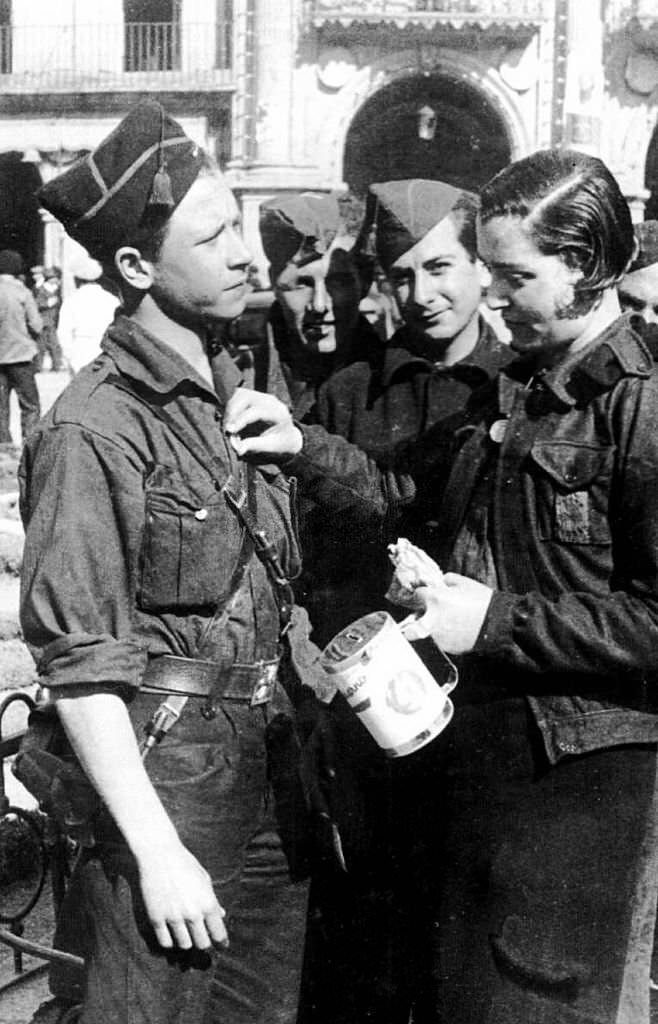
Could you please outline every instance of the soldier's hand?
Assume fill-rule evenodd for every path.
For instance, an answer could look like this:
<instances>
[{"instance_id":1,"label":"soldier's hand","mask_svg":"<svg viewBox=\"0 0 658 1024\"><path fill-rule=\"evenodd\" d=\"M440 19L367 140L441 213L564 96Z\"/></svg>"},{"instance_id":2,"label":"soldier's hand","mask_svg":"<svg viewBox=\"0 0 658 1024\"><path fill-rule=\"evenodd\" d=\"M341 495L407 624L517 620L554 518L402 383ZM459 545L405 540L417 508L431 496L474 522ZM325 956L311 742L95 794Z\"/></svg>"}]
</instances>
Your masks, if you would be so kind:
<instances>
[{"instance_id":1,"label":"soldier's hand","mask_svg":"<svg viewBox=\"0 0 658 1024\"><path fill-rule=\"evenodd\" d=\"M196 859L181 843L171 848L156 850L138 862L142 895L148 917L154 929L158 942L162 947L207 950L216 944L228 945L228 937L224 921L225 912L216 898L209 875Z\"/></svg>"},{"instance_id":2,"label":"soldier's hand","mask_svg":"<svg viewBox=\"0 0 658 1024\"><path fill-rule=\"evenodd\" d=\"M268 460L289 458L299 453L303 443L301 431L297 427L287 406L274 396L244 388L238 388L227 404L224 420L224 426L233 447L238 455L255 457L266 456Z\"/></svg>"}]
</instances>

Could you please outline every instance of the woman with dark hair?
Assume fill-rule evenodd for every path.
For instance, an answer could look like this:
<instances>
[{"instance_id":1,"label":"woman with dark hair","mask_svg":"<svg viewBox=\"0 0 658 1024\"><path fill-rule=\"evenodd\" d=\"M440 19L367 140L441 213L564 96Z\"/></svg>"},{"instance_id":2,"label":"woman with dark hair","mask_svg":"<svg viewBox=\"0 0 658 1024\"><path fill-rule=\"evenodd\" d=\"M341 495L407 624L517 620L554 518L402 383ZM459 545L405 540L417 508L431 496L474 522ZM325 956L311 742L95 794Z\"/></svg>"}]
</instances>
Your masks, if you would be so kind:
<instances>
[{"instance_id":1,"label":"woman with dark hair","mask_svg":"<svg viewBox=\"0 0 658 1024\"><path fill-rule=\"evenodd\" d=\"M518 357L473 399L459 423L436 429L414 448L413 459L434 458L438 470L433 483L436 528L431 553L445 573L429 587L417 579L417 616L406 629L410 639L428 635L457 661L460 673L453 720L438 739L399 765L406 777L419 777L416 836L424 836L425 870L418 866L419 927L427 926L428 983L413 1020L465 1024L648 1024L649 971L657 888L656 751L658 724L653 686L658 660L658 375L635 320L622 316L615 286L633 252L631 219L618 186L601 161L579 153L549 151L512 164L484 187L477 229L479 254L490 270L489 306L501 312L512 334L511 345ZM278 452L310 494L330 507L370 517L389 514L414 491L409 477L383 473L358 449L313 427L297 428L284 408L241 392L226 413L240 452ZM257 419L269 426L259 439L239 434Z\"/></svg>"}]
</instances>

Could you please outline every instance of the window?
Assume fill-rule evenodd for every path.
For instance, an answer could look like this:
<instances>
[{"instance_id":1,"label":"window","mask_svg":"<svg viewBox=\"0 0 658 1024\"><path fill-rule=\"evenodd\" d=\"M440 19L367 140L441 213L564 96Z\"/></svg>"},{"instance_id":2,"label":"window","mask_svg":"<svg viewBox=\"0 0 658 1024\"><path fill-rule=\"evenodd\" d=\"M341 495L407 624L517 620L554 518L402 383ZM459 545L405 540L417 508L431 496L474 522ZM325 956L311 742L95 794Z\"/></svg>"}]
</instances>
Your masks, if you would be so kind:
<instances>
[{"instance_id":1,"label":"window","mask_svg":"<svg viewBox=\"0 0 658 1024\"><path fill-rule=\"evenodd\" d=\"M7 74L12 72L12 0L0 0L0 74Z\"/></svg>"},{"instance_id":2,"label":"window","mask_svg":"<svg viewBox=\"0 0 658 1024\"><path fill-rule=\"evenodd\" d=\"M180 10L182 0L124 0L125 42L124 71L166 71L179 69L181 49L180 38Z\"/></svg>"}]
</instances>

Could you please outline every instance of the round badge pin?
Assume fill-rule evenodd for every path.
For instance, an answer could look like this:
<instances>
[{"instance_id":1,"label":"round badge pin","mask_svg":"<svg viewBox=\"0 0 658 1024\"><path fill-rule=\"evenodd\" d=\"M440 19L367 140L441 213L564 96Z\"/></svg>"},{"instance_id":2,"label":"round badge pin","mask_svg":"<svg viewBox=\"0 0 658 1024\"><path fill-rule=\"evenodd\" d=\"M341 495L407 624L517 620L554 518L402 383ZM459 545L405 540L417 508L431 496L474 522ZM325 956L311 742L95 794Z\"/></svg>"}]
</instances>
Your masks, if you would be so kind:
<instances>
[{"instance_id":1,"label":"round badge pin","mask_svg":"<svg viewBox=\"0 0 658 1024\"><path fill-rule=\"evenodd\" d=\"M493 422L489 430L489 435L492 441L500 445L504 439L506 432L508 423L508 419L500 419Z\"/></svg>"}]
</instances>

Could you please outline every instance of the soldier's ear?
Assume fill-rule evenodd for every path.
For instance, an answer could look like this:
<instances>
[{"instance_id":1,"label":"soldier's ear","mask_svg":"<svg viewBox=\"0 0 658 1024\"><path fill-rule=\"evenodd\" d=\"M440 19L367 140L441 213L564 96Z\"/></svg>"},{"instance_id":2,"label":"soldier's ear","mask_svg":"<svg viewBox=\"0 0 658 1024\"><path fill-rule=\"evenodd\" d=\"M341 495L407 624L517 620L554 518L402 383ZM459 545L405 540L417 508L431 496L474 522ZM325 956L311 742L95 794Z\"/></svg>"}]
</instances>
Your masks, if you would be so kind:
<instances>
[{"instance_id":1,"label":"soldier's ear","mask_svg":"<svg viewBox=\"0 0 658 1024\"><path fill-rule=\"evenodd\" d=\"M138 249L130 246L123 246L116 251L114 261L121 280L136 290L148 291L153 283L153 264L144 258Z\"/></svg>"},{"instance_id":2,"label":"soldier's ear","mask_svg":"<svg viewBox=\"0 0 658 1024\"><path fill-rule=\"evenodd\" d=\"M486 264L482 262L478 257L475 261L477 267L480 284L482 291L486 291L491 284L492 279L490 271Z\"/></svg>"}]
</instances>

